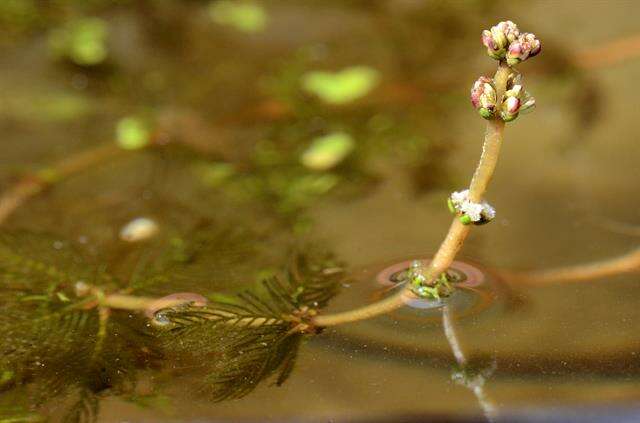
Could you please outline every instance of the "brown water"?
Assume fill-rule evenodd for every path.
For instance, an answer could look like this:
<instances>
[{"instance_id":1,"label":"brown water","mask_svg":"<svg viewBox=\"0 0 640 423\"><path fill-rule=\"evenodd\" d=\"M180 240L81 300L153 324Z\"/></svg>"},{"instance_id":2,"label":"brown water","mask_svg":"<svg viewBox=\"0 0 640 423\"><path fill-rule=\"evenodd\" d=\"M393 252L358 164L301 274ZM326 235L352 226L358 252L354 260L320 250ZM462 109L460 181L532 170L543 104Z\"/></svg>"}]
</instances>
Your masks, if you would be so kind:
<instances>
[{"instance_id":1,"label":"brown water","mask_svg":"<svg viewBox=\"0 0 640 423\"><path fill-rule=\"evenodd\" d=\"M384 266L435 252L451 219L442 201L450 191L466 185L480 152L483 123L468 106L467 89L478 75L494 71L477 40L480 30L507 16L545 42L542 56L521 66L528 89L536 95L538 109L508 125L503 154L487 197L499 212L494 223L473 230L459 259L486 270L485 296L467 292L456 310L471 310L455 320L458 337L470 361L495 368L484 387L492 402L504 413L553 407L633 407L640 398L637 273L540 288L510 287L496 275L500 269L545 269L616 257L637 247L640 237L636 176L640 167L637 111L639 60L636 56L588 67L578 53L638 33L636 2L508 2L331 1L319 2L273 1L259 3L268 17L264 28L249 33L211 20L206 1L89 2L62 1L26 9L25 16L4 11L0 61L1 186L6 193L23 176L113 141L116 122L126 115L147 118L159 147L107 156L27 199L2 224L12 246L27 235L39 240L22 247L28 256L45 257L56 241L73 243L88 263L126 281L160 261L160 248L175 237L187 242L202 236L198 258L164 272L168 280L145 291L148 296L176 292L233 293L286 266L294 252L328 251L348 269L349 277L328 310L344 310L366 304L382 293L374 277ZM264 383L243 399L214 403L198 389L203 376L166 358L150 359L136 375L137 386L128 393L100 390L98 422L216 421L352 421L379 418L400 422L402 416L480 416L482 412L474 394L450 379L455 362L437 311L406 308L391 315L331 328L303 343L293 374L280 388ZM85 67L52 58L46 34L81 14L102 17L108 25L108 58L100 66ZM379 82L366 97L332 106L301 90L300 79L310 70L337 70L356 65L378 70ZM37 381L14 383L9 377L0 384L0 421L36 421L37 415L60 417L70 400L60 394L39 407L25 395ZM300 166L298 158L316 137L337 131L348 132L356 144L353 152L333 170L313 171ZM155 241L131 245L118 238L124 224L141 215L154 219L160 227ZM9 299L12 276L3 275L2 301ZM52 255L50 261L65 269L66 264Z\"/></svg>"}]
</instances>

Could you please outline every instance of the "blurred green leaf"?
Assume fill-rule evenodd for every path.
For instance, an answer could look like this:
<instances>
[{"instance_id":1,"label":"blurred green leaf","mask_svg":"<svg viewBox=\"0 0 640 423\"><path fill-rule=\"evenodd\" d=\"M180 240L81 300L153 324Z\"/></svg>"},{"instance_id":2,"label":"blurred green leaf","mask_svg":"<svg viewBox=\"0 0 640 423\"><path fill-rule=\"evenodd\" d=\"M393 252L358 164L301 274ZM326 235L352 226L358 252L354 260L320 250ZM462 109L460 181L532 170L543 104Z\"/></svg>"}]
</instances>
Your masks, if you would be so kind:
<instances>
[{"instance_id":1,"label":"blurred green leaf","mask_svg":"<svg viewBox=\"0 0 640 423\"><path fill-rule=\"evenodd\" d=\"M371 68L363 66L350 67L338 72L312 71L305 74L302 78L302 86L308 92L314 94L324 101L330 104L344 104L358 99L368 94L379 82L379 72Z\"/></svg>"},{"instance_id":2,"label":"blurred green leaf","mask_svg":"<svg viewBox=\"0 0 640 423\"><path fill-rule=\"evenodd\" d=\"M302 154L301 159L302 164L308 168L315 170L326 170L332 168L341 162L353 151L355 144L353 139L349 134L342 132L335 132L321 137L315 138L309 148Z\"/></svg>"},{"instance_id":3,"label":"blurred green leaf","mask_svg":"<svg viewBox=\"0 0 640 423\"><path fill-rule=\"evenodd\" d=\"M107 48L106 44L108 33L108 28L107 24L104 20L97 18L81 18L70 22L63 27L53 31L50 36L49 43L52 49L58 56L67 58L78 65L85 66L91 66L101 64L107 57Z\"/></svg>"},{"instance_id":4,"label":"blurred green leaf","mask_svg":"<svg viewBox=\"0 0 640 423\"><path fill-rule=\"evenodd\" d=\"M209 14L212 20L219 24L232 26L236 29L244 32L251 33L262 31L265 27L267 23L268 17L265 11L260 5L249 2L221 0L212 2L209 7Z\"/></svg>"},{"instance_id":5,"label":"blurred green leaf","mask_svg":"<svg viewBox=\"0 0 640 423\"><path fill-rule=\"evenodd\" d=\"M117 123L116 132L116 136L117 144L122 148L126 150L136 150L144 147L149 143L150 137L149 131L147 127L140 119L133 117L127 117L122 119Z\"/></svg>"}]
</instances>

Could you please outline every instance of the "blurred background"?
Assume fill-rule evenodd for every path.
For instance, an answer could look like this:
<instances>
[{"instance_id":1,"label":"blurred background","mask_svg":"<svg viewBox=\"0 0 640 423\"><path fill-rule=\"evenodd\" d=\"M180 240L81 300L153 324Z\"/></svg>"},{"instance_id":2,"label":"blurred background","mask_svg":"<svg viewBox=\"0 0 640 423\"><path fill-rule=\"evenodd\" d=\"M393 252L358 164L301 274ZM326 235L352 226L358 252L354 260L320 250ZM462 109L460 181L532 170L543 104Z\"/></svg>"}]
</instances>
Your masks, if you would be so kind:
<instances>
[{"instance_id":1,"label":"blurred background","mask_svg":"<svg viewBox=\"0 0 640 423\"><path fill-rule=\"evenodd\" d=\"M460 302L458 329L464 348L480 365L494 369L485 386L498 408L507 415L541 416L538 421L585 421L587 415L620 421L634 415L640 395L639 279L632 273L576 284L534 288L512 286L488 269L546 269L615 257L637 248L640 240L638 79L640 75L640 3L632 0L519 1L337 0L0 0L0 221L3 231L36 233L79 244L89 260L124 278L155 248L155 243L128 244L122 232L128 222L141 217L155 222L165 243L205 234L209 256L203 267L188 271L193 292L233 293L289 262L292 251L327 250L348 267L351 277L330 308L341 310L367 303L380 293L374 276L388 265L435 252L451 220L444 202L450 192L466 186L479 156L485 123L469 105L469 89L478 76L495 73L495 61L487 57L479 33L508 18L543 41L542 54L520 66L526 88L537 98L537 109L508 125L501 159L487 197L499 212L494 223L472 232L460 259L483 270L487 280L484 294L471 293ZM198 376L167 362L143 373L132 394L105 392L100 395L99 422L218 421L417 421L473 419L482 413L473 393L451 380L453 359L436 314L408 309L393 315L331 329L303 346L291 379L280 388L265 385L241 400L213 404L197 392ZM0 421L32 421L59 413L54 405L39 410L0 377ZM184 290L179 279L168 278L173 291Z\"/></svg>"}]
</instances>

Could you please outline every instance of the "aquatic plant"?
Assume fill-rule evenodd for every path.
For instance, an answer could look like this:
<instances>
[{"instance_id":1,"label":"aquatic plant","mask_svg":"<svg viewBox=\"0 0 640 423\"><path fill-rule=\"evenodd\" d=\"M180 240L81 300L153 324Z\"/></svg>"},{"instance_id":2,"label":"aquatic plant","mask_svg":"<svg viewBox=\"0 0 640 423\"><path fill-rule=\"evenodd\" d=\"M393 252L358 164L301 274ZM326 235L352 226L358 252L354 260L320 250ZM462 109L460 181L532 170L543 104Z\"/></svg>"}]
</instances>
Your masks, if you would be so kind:
<instances>
[{"instance_id":1,"label":"aquatic plant","mask_svg":"<svg viewBox=\"0 0 640 423\"><path fill-rule=\"evenodd\" d=\"M440 248L428 266L414 265L407 283L392 296L359 309L333 314L322 314L322 310L337 291L344 274L342 268L326 258L312 263L299 256L285 274L266 278L254 289L232 298L206 297L193 293L176 294L161 298L140 296L155 290L149 288L170 278L178 280L180 272L194 265L188 260L182 265L174 261L169 266L159 265L126 284L103 272L95 272L70 255L67 260L56 259L55 263L40 263L30 249L28 255L15 250L18 239L7 240L0 251L3 277L14 286L7 301L10 305L0 324L9 334L2 345L2 368L14 381L37 379L50 380L47 370L62 367L78 380L75 385L79 399L71 412L78 419L95 414L97 396L104 388L124 392L127 385L134 384L137 355L142 352L151 356L162 354L198 365L206 374L203 384L214 400L242 397L262 381L274 377L277 385L283 383L292 370L299 347L304 338L318 333L325 327L356 321L386 313L402 306L410 299L425 298L440 301L456 288L448 280L446 272L473 225L490 222L496 212L483 199L498 159L505 124L533 106L534 101L522 88L521 77L514 67L516 55L502 39L512 37L518 29L510 24L507 28L491 30L497 48L488 53L499 60L494 78L483 77L472 86L471 102L487 123L482 156L468 189L452 194L448 204L455 218ZM110 147L42 174L41 179L5 202L5 214L10 213L24 197L44 188L46 181L54 181L114 153L118 148ZM317 142L302 158L312 166L325 168L348 153L350 143L342 139ZM148 145L148 133L138 121L127 118L118 124L118 141L121 149L136 149ZM159 337L151 337L146 329L135 329L144 316L129 317L123 310L141 311L150 316ZM530 52L517 55L518 63L534 55ZM509 42L524 44L534 42L527 37ZM63 388L53 385L47 392L53 393ZM483 33L483 41L493 46ZM59 383L64 377L47 383ZM327 147L331 157L325 158Z\"/></svg>"},{"instance_id":2,"label":"aquatic plant","mask_svg":"<svg viewBox=\"0 0 640 423\"><path fill-rule=\"evenodd\" d=\"M299 256L283 277L276 276L263 280L257 290L246 291L224 301L212 301L204 306L184 305L155 311L153 323L166 333L160 337L178 362L187 361L205 373L203 388L216 401L244 396L262 381L274 375L276 386L284 383L292 371L300 344L306 336L314 335L320 329L311 323L312 319L336 294L344 275L343 269L328 262L312 263Z\"/></svg>"},{"instance_id":3,"label":"aquatic plant","mask_svg":"<svg viewBox=\"0 0 640 423\"><path fill-rule=\"evenodd\" d=\"M421 276L419 283L406 284L406 288L379 302L358 309L332 315L320 315L312 321L320 327L335 325L371 317L389 312L404 305L408 298L433 295L433 289L423 289L438 287L444 279L440 277L448 269L469 233L471 227L470 223L481 224L488 222L495 216L495 211L483 198L494 172L502 145L505 123L514 120L522 109L530 110L536 102L522 89L520 73L515 69L515 65L538 54L541 48L538 40L527 54L522 53L517 59L509 60L508 51L516 43L532 42L535 37L523 34L523 39L517 26L509 21L505 21L482 33L482 41L488 49L487 54L498 61L498 67L493 78L483 76L473 84L470 96L472 105L487 122L481 158L477 166L468 189L453 194L448 200L449 207L455 217L444 240L427 268Z\"/></svg>"},{"instance_id":4,"label":"aquatic plant","mask_svg":"<svg viewBox=\"0 0 640 423\"><path fill-rule=\"evenodd\" d=\"M284 382L293 367L298 346L306 335L316 331L307 321L336 294L345 272L328 257L298 256L279 277L272 273L261 277L261 283L235 297L214 291L206 292L207 297L187 292L176 294L175 289L201 290L207 278L219 279L216 269L232 267L239 271L243 264L231 263L225 256L246 262L245 254L258 254L243 247L240 255L236 250L245 238L228 229L200 225L181 237L172 233L152 234L143 226L144 253L127 279L107 273L104 268L95 266L83 256L81 245L53 237L25 232L3 233L0 243L0 278L5 288L0 294L3 311L0 321L0 391L26 386L34 407L46 406L62 394L75 399L65 412L72 421L93 421L97 413L99 398L106 393L124 396L132 395L139 369L160 365L159 357L174 357L176 361L194 360L209 374L204 385L214 399L242 396L260 381L278 372L278 383ZM138 236L130 223L123 227L128 234L122 242L132 243ZM259 364L271 360L266 368ZM255 236L246 239L255 243Z\"/></svg>"},{"instance_id":5,"label":"aquatic plant","mask_svg":"<svg viewBox=\"0 0 640 423\"><path fill-rule=\"evenodd\" d=\"M0 295L4 310L0 318L0 372L3 376L2 388L25 385L30 387L28 396L36 406L42 406L59 395L69 395L77 398L67 411L70 421L92 421L96 414L98 396L107 391L118 394L131 390L136 381L136 370L151 365L160 355L156 340L147 329L145 319L101 306L99 299L104 291L94 290L91 296L89 280L107 290L118 283L108 275L88 265L69 244L52 238L22 233L12 235L4 234L0 240L0 272L5 288Z\"/></svg>"},{"instance_id":6,"label":"aquatic plant","mask_svg":"<svg viewBox=\"0 0 640 423\"><path fill-rule=\"evenodd\" d=\"M540 42L531 34L520 34L513 22L503 22L482 34L489 56L499 61L495 77L482 76L473 84L470 101L481 117L488 120L482 157L468 189L452 193L447 202L454 218L447 236L430 264L416 263L407 274L405 287L387 299L363 308L336 314L323 314L322 310L336 293L346 273L329 258L313 262L299 256L283 275L264 277L255 288L234 296L205 292L175 292L160 298L145 295L163 295L161 284L170 280L170 288L199 289L207 273L180 279L180 271L196 267L190 249L183 246L184 238L177 238L168 254L177 259L169 263L163 262L151 268L157 275L140 274L129 286L99 270L86 266L76 258L46 261L51 247L61 242L51 240L45 252L31 246L21 251L19 237L8 239L0 245L0 273L10 289L0 294L8 312L0 319L0 329L7 335L0 345L0 388L42 382L42 401L63 392L73 391L76 399L64 417L71 421L90 421L96 418L99 395L106 390L120 394L129 392L137 370L154 364L161 355L186 364L204 376L202 386L214 401L241 397L252 391L259 383L272 379L280 386L290 375L303 339L319 334L323 328L388 313L414 299L425 299L443 304L443 326L460 370L454 378L472 390L491 414L493 410L481 388L487 373L471 373L452 326L452 318L445 299L455 289L446 272L472 226L491 222L496 212L483 198L498 158L504 126L535 105L534 99L523 89L522 78L514 66L540 53ZM28 196L36 194L54 182L107 159L123 150L135 150L151 144L149 129L138 119L124 118L117 127L117 147L112 145L42 170L0 200L0 222ZM298 160L312 171L324 171L338 165L353 151L353 139L340 132L316 139ZM378 77L364 81L345 78L332 88L335 79L318 76L304 87L328 103L339 104L360 98L374 87ZM603 268L612 273L638 263L637 252L608 267L600 263L591 267L565 269L531 276L529 281L546 282L560 278L583 279ZM287 185L297 198L324 191L336 184L332 174L302 176L294 187ZM119 235L128 242L145 241L155 236L158 229L154 221L145 218L132 220ZM234 174L234 167L224 162L198 169L214 186ZM193 249L208 252L199 242ZM74 382L63 388L59 384L70 380ZM149 329L145 316L150 319L154 330Z\"/></svg>"},{"instance_id":7,"label":"aquatic plant","mask_svg":"<svg viewBox=\"0 0 640 423\"><path fill-rule=\"evenodd\" d=\"M409 299L428 298L439 301L453 290L446 273L470 230L472 224L483 224L492 220L496 212L483 198L494 171L502 143L505 123L514 120L523 108L531 108L535 101L523 92L520 75L506 59L507 44L500 42L505 54L499 57L498 68L493 78L484 77L472 87L471 102L487 123L482 155L468 190L455 193L448 200L450 209L455 216L448 233L432 261L424 267L418 263L409 273L405 286L392 296L362 308L334 314L323 314L319 312L334 293L335 280L323 278L314 291L308 283L314 279L311 273L304 278L290 278L284 283L276 279L263 282L263 296L251 293L242 294L233 302L216 302L199 306L181 304L154 312L156 325L169 327L169 345L185 354L192 354L218 357L217 367L207 378L213 391L213 398L218 400L241 396L249 392L259 382L275 374L277 383L282 383L289 374L300 340L303 336L318 333L322 328L360 320L386 313L403 306ZM131 298L131 309L148 303ZM127 298L120 298L119 307L126 307ZM510 24L509 34L514 35L518 28ZM496 50L488 53L493 58L500 54ZM494 28L493 33L496 38L502 34Z\"/></svg>"}]
</instances>

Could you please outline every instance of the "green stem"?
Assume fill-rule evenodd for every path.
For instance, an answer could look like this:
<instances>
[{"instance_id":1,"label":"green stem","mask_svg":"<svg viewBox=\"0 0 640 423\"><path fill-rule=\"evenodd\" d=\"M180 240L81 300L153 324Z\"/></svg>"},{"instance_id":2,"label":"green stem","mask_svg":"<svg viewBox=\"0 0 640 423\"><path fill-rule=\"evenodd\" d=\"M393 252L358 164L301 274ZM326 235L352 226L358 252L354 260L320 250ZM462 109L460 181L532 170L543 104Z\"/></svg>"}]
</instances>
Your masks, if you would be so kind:
<instances>
[{"instance_id":1,"label":"green stem","mask_svg":"<svg viewBox=\"0 0 640 423\"><path fill-rule=\"evenodd\" d=\"M483 151L470 185L470 200L477 202L481 200L493 175L498 159L503 137L504 123L500 118L496 117L488 122L483 145ZM408 298L417 298L407 285L397 293L381 301L356 309L340 313L316 316L313 320L313 324L319 327L332 326L366 319L387 313L403 306ZM462 224L458 218L454 218L448 233L434 257L426 273L427 280L433 280L440 274L448 269L457 254L470 231L471 226ZM494 80L497 92L497 98L501 99L506 89L510 69L505 63L501 62L495 75Z\"/></svg>"}]
</instances>

